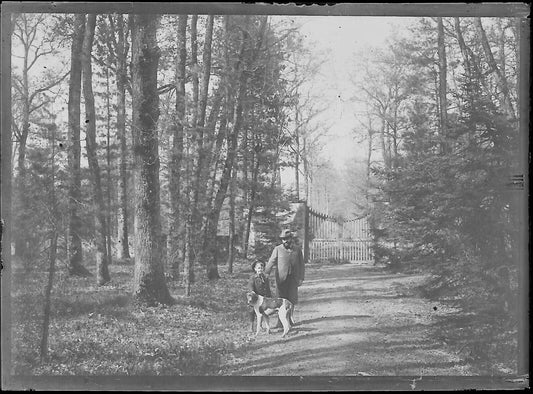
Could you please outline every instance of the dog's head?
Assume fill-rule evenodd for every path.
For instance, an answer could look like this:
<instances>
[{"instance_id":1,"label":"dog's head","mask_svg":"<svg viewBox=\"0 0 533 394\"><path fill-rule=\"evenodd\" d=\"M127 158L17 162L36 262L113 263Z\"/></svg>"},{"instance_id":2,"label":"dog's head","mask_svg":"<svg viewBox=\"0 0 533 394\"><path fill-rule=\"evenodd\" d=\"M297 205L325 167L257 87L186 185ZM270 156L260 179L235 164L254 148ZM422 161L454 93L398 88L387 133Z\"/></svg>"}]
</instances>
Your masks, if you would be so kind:
<instances>
[{"instance_id":1,"label":"dog's head","mask_svg":"<svg viewBox=\"0 0 533 394\"><path fill-rule=\"evenodd\" d=\"M257 302L258 298L258 295L254 292L252 291L247 293L247 302L249 305L253 305Z\"/></svg>"}]
</instances>

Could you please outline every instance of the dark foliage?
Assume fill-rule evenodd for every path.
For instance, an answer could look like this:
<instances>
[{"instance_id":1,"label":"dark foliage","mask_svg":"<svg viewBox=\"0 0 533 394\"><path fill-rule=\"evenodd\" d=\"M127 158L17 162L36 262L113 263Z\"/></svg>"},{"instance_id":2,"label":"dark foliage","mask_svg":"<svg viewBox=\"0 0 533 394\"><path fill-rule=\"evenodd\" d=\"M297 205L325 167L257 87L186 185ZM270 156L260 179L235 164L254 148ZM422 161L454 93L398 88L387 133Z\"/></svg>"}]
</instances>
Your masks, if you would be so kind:
<instances>
[{"instance_id":1,"label":"dark foliage","mask_svg":"<svg viewBox=\"0 0 533 394\"><path fill-rule=\"evenodd\" d=\"M448 135L438 135L429 125L428 116L416 109L410 114L413 127L405 136L405 152L398 160L398 165L388 170L374 169L381 182L381 192L384 200L374 214L374 235L377 241L375 252L376 258L396 270L401 269L405 262L414 263L419 269L430 273L432 278L423 290L426 296L448 302L461 308L468 316L472 315L470 349L475 357L486 357L497 348L505 353L507 359L516 352L516 344L510 335L516 329L518 296L517 291L518 277L516 255L518 230L516 228L518 208L513 202L513 192L505 184L517 166L517 129L482 91L476 81L466 81L463 85L461 116L450 126Z\"/></svg>"}]
</instances>

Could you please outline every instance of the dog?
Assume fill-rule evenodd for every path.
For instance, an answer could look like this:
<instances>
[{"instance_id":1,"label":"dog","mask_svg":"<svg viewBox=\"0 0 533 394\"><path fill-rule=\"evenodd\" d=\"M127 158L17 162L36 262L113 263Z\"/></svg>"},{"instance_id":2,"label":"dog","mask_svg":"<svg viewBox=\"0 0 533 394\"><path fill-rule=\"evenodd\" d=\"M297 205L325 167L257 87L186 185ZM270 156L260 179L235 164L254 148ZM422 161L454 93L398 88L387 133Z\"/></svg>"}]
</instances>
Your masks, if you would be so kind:
<instances>
[{"instance_id":1,"label":"dog","mask_svg":"<svg viewBox=\"0 0 533 394\"><path fill-rule=\"evenodd\" d=\"M264 316L267 330L267 334L270 334L270 329L268 315L264 312L268 309L277 310L279 319L283 326L283 331L282 338L289 332L291 325L294 325L292 314L295 306L288 300L283 298L270 298L259 295L254 292L247 292L247 299L248 305L252 306L256 315L257 321L257 326L255 335L258 335L261 328L263 318Z\"/></svg>"}]
</instances>

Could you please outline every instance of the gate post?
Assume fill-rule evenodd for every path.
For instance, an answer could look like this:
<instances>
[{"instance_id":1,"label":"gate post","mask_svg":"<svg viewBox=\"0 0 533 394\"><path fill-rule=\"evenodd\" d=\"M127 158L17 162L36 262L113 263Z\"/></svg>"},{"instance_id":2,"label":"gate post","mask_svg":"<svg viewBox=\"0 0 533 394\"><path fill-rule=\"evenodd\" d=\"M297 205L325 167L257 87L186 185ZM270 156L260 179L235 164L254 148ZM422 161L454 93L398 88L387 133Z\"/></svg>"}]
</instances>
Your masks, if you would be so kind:
<instances>
[{"instance_id":1,"label":"gate post","mask_svg":"<svg viewBox=\"0 0 533 394\"><path fill-rule=\"evenodd\" d=\"M304 234L303 247L304 245L303 252L304 262L306 265L309 261L309 242L310 244L309 235L309 209L306 201L304 204Z\"/></svg>"}]
</instances>

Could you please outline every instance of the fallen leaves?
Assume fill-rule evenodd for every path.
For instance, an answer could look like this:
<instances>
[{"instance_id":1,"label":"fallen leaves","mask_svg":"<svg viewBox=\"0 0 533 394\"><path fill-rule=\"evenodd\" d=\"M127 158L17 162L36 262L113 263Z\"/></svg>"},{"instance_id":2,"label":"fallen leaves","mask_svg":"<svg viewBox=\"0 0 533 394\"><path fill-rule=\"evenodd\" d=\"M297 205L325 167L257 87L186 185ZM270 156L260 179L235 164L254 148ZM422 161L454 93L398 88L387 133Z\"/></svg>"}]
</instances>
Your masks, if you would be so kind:
<instances>
[{"instance_id":1,"label":"fallen leaves","mask_svg":"<svg viewBox=\"0 0 533 394\"><path fill-rule=\"evenodd\" d=\"M46 375L215 375L220 373L222 356L248 342L245 317L242 311L246 308L243 296L249 272L249 266L243 262L234 266L235 275L211 283L200 279L194 284L193 295L187 298L174 293L177 303L171 306L137 307L130 302L130 285L133 272L132 267L123 265L110 265L111 275L116 279L110 286L96 287L89 279L64 276L60 285L54 288L52 306L53 316L50 327L50 359L41 365L38 356L41 315L42 281L37 277L24 278L13 289L13 369L16 374ZM174 286L174 292L181 292L180 286ZM24 286L30 281L32 286Z\"/></svg>"}]
</instances>

